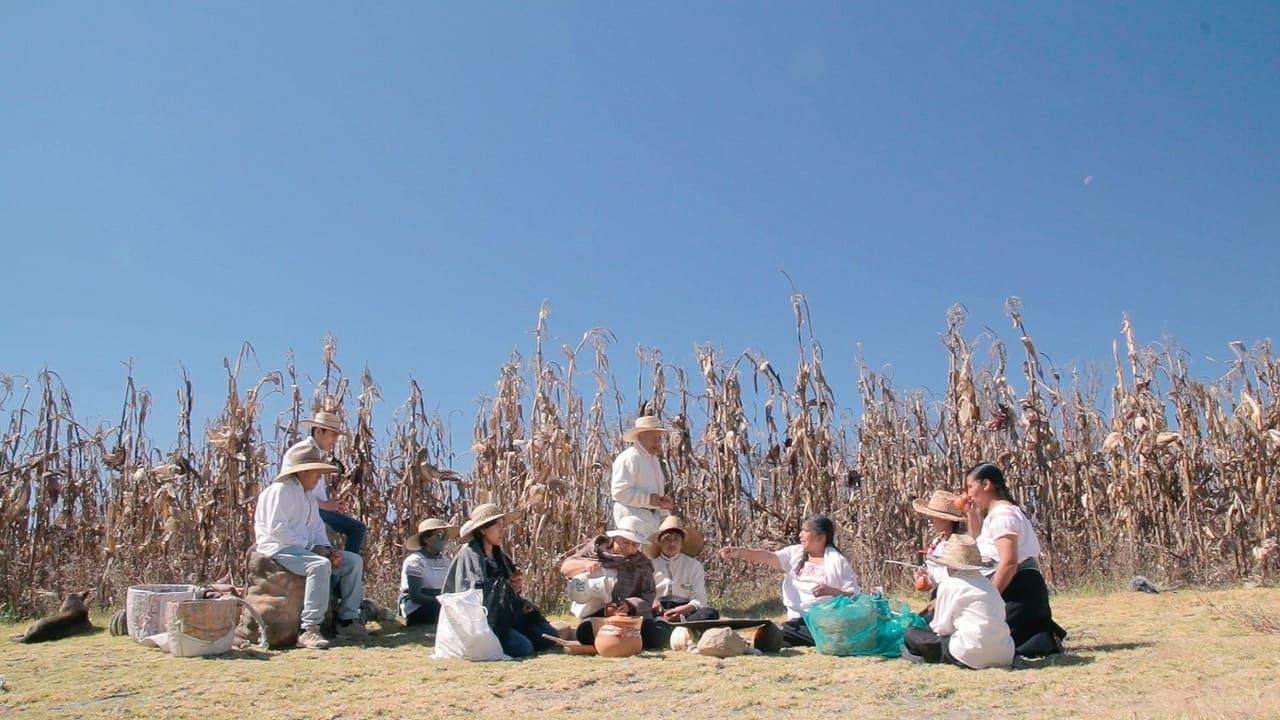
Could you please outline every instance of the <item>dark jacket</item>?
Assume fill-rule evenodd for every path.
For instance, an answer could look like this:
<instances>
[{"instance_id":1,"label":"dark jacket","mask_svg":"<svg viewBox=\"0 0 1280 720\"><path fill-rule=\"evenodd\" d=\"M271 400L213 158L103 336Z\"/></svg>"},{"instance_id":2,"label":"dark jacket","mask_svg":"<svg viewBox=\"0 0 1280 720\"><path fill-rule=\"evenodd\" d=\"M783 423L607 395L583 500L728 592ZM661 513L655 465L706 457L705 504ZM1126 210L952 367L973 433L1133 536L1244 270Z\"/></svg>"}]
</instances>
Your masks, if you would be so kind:
<instances>
[{"instance_id":1,"label":"dark jacket","mask_svg":"<svg viewBox=\"0 0 1280 720\"><path fill-rule=\"evenodd\" d=\"M478 538L461 547L455 556L449 569L442 592L447 593L461 592L475 588L482 590L489 624L501 638L504 632L515 626L521 615L525 602L510 586L510 579L516 572L514 564L500 547L494 547L492 559L483 553L483 542Z\"/></svg>"}]
</instances>

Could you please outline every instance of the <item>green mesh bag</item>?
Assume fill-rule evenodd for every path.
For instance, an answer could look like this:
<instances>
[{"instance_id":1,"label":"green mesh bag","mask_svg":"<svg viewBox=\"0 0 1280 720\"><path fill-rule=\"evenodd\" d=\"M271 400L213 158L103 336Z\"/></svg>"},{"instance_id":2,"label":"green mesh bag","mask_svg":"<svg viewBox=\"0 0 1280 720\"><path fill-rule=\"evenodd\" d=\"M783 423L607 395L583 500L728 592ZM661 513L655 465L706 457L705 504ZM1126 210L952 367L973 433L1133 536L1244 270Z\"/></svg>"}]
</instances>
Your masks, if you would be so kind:
<instances>
[{"instance_id":1,"label":"green mesh bag","mask_svg":"<svg viewBox=\"0 0 1280 720\"><path fill-rule=\"evenodd\" d=\"M826 655L849 656L875 656L896 657L900 655L906 628L923 627L927 625L920 616L910 611L904 602L897 611L892 610L890 602L886 598L865 594L851 597L841 596L815 604L804 617L804 621L814 639L818 652Z\"/></svg>"}]
</instances>

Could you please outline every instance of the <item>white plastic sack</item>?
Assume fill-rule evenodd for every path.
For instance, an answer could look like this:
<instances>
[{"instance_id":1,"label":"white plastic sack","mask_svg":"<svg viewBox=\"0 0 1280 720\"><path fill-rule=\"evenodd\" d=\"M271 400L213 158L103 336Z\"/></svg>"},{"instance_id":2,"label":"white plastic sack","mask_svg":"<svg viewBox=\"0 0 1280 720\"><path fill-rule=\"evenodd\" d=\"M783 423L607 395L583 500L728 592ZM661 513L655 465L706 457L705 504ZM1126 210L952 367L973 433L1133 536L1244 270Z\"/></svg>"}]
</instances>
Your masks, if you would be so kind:
<instances>
[{"instance_id":1,"label":"white plastic sack","mask_svg":"<svg viewBox=\"0 0 1280 720\"><path fill-rule=\"evenodd\" d=\"M475 661L510 660L503 651L499 640L488 624L486 609L483 604L483 592L477 588L462 592L440 594L438 598L441 608L437 627L435 649L432 658L437 659L465 659Z\"/></svg>"}]
</instances>

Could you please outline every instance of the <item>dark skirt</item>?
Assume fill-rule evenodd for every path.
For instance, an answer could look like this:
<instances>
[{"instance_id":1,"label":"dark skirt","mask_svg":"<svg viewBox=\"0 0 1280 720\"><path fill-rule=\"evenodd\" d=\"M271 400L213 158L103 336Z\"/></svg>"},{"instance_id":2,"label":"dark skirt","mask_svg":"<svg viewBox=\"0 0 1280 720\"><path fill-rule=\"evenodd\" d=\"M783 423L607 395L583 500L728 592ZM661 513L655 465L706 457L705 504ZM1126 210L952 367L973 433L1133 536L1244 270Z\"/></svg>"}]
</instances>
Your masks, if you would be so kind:
<instances>
[{"instance_id":1,"label":"dark skirt","mask_svg":"<svg viewBox=\"0 0 1280 720\"><path fill-rule=\"evenodd\" d=\"M1002 597L1006 603L1006 620L1019 655L1035 657L1060 652L1060 644L1067 634L1053 619L1049 601L1048 588L1040 571L1032 568L1019 569L1002 593Z\"/></svg>"}]
</instances>

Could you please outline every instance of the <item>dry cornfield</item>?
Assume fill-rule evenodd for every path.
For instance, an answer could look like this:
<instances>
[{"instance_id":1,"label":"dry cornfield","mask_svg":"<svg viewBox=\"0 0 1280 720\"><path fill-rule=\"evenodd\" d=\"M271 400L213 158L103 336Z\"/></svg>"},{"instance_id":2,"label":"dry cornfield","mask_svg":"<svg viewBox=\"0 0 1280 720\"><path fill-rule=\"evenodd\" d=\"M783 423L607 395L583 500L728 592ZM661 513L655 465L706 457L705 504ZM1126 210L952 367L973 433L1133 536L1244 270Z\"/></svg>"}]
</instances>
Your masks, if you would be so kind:
<instances>
[{"instance_id":1,"label":"dry cornfield","mask_svg":"<svg viewBox=\"0 0 1280 720\"><path fill-rule=\"evenodd\" d=\"M884 559L910 559L924 539L925 525L910 512L909 501L935 487L959 488L964 469L983 459L1000 463L1040 531L1045 570L1057 587L1138 571L1170 582L1213 583L1266 577L1277 561L1280 369L1267 341L1250 350L1238 341L1220 379L1192 378L1186 353L1171 344L1141 346L1125 317L1107 398L1102 377L1090 367L1064 373L1035 347L1015 297L1004 308L1020 341L1021 367L1010 370L1009 350L991 331L967 338L963 308L952 308L941 340L950 363L944 395L894 390L889 379L857 361L861 417L836 407L803 295L794 294L797 358L789 381L755 351L724 358L709 346L695 348L696 369L668 364L657 349L640 348L641 376L636 395L625 399L608 364L613 337L605 328L590 329L576 346L549 347L548 306L540 310L531 357L515 354L501 367L494 394L483 399L474 424L469 472L458 474L449 464L457 456L443 418L429 411L416 381L384 434L372 425L381 390L366 369L355 387L337 363L335 342L324 340L324 377L312 388L301 387L290 356L283 371L243 378L251 346L226 362L227 386L223 411L199 434L193 430L191 381L180 386L177 441L168 451L153 446L147 432L152 397L129 376L119 423L92 428L77 423L69 391L51 370L30 380L0 375L0 410L9 412L0 455L0 610L19 616L47 608L44 592L94 587L99 603L119 605L130 583L208 581L228 573L241 580L256 495L311 410L341 412L353 434L340 447L341 475L330 491L369 526L365 552L369 593L385 603L395 598L404 535L424 516L458 517L485 499L528 512L511 536L512 555L529 571L531 592L543 603L559 602L558 560L608 519L607 478L623 429L639 413L659 414L674 428L665 459L678 511L704 529L709 545L787 543L810 512L828 511L839 524L839 542L868 584L897 584L905 578L881 564ZM745 570L709 560L709 575L722 591ZM263 417L266 396L282 392L288 408L274 417Z\"/></svg>"}]
</instances>

